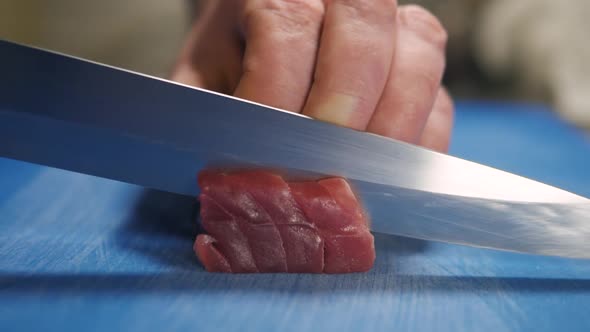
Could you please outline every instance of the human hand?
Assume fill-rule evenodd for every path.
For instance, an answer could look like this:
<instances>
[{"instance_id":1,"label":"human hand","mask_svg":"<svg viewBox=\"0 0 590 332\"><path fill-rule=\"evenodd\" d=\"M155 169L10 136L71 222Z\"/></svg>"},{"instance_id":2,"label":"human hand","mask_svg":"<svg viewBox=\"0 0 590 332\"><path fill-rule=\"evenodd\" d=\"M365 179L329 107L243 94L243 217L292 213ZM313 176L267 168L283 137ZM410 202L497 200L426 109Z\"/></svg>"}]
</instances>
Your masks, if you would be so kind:
<instances>
[{"instance_id":1,"label":"human hand","mask_svg":"<svg viewBox=\"0 0 590 332\"><path fill-rule=\"evenodd\" d=\"M171 79L187 84L231 95L289 111L301 113L320 120L401 140L443 152L447 152L453 123L453 105L451 99L440 84L445 65L446 32L438 20L423 8L416 6L398 6L395 0L219 0L206 2L201 18L194 24Z\"/></svg>"}]
</instances>

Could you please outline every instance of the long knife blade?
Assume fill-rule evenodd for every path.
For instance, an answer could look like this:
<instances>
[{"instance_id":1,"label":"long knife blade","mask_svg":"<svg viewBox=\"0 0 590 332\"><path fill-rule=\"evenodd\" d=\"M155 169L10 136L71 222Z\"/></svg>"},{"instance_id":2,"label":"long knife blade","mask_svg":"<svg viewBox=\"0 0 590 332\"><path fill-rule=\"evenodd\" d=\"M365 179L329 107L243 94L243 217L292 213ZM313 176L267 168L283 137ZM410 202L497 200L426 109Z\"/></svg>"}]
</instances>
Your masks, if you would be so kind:
<instances>
[{"instance_id":1,"label":"long knife blade","mask_svg":"<svg viewBox=\"0 0 590 332\"><path fill-rule=\"evenodd\" d=\"M590 200L572 193L502 171L379 136L339 127L254 103L36 48L0 41L0 156L21 160L182 194L197 195L195 176L200 169L213 165L252 166L282 170L290 174L321 176L327 175L342 176L351 181L371 216L373 231L430 240L527 253L590 259Z\"/></svg>"}]
</instances>

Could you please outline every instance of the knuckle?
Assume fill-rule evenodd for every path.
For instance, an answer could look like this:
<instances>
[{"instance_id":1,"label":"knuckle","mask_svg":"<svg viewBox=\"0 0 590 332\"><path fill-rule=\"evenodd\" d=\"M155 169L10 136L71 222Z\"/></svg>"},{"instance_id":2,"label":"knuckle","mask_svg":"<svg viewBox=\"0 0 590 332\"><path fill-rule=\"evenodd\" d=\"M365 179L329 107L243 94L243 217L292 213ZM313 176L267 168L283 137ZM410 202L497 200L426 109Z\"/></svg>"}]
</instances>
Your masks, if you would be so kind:
<instances>
[{"instance_id":1,"label":"knuckle","mask_svg":"<svg viewBox=\"0 0 590 332\"><path fill-rule=\"evenodd\" d=\"M243 11L243 15L242 19L245 24L249 21L255 18L265 19L268 18L273 20L273 22L280 23L280 26L275 27L285 30L291 30L304 29L310 26L316 26L322 22L325 11L324 5L322 0L258 0L248 2Z\"/></svg>"},{"instance_id":2,"label":"knuckle","mask_svg":"<svg viewBox=\"0 0 590 332\"><path fill-rule=\"evenodd\" d=\"M389 22L394 22L397 14L397 0L373 0L369 1L349 0L332 0L331 4L343 6L350 11L352 17L356 17L365 21L374 23Z\"/></svg>"},{"instance_id":3,"label":"knuckle","mask_svg":"<svg viewBox=\"0 0 590 332\"><path fill-rule=\"evenodd\" d=\"M448 33L438 18L426 9L417 5L407 5L399 8L398 13L401 24L415 32L422 38L441 47L445 47L448 37Z\"/></svg>"},{"instance_id":4,"label":"knuckle","mask_svg":"<svg viewBox=\"0 0 590 332\"><path fill-rule=\"evenodd\" d=\"M319 0L280 0L282 7L280 13L281 14L287 17L291 17L298 22L308 23L308 21L317 22L321 22L325 13L323 1Z\"/></svg>"},{"instance_id":5,"label":"knuckle","mask_svg":"<svg viewBox=\"0 0 590 332\"><path fill-rule=\"evenodd\" d=\"M319 17L321 18L324 14L324 6L323 1L319 0L283 0L289 8L295 10L300 11L304 14L308 14L314 17Z\"/></svg>"}]
</instances>

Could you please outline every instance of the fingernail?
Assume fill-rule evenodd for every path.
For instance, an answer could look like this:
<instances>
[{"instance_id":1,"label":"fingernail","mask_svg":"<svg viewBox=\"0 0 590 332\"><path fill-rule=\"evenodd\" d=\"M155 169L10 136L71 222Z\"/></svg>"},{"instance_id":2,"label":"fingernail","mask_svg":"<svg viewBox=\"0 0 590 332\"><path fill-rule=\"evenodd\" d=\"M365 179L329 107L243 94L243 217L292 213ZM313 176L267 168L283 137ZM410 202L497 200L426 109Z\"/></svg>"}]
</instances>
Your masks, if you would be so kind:
<instances>
[{"instance_id":1,"label":"fingernail","mask_svg":"<svg viewBox=\"0 0 590 332\"><path fill-rule=\"evenodd\" d=\"M359 99L353 96L341 94L333 94L329 97L324 98L315 109L312 116L318 120L327 122L342 126L350 127L354 127L354 116L359 104Z\"/></svg>"}]
</instances>

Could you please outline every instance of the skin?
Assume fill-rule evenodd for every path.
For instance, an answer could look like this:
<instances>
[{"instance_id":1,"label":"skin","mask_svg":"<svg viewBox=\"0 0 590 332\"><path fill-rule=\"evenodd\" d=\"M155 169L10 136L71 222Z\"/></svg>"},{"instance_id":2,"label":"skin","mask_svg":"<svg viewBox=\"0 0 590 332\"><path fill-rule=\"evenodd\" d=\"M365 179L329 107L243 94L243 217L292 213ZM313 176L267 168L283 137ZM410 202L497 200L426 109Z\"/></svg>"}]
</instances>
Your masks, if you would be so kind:
<instances>
[{"instance_id":1,"label":"skin","mask_svg":"<svg viewBox=\"0 0 590 332\"><path fill-rule=\"evenodd\" d=\"M446 31L437 18L420 6L398 6L395 0L215 0L206 2L201 13L188 36L171 77L179 82L231 95L293 112L302 113L319 120L404 141L441 152L447 152L453 124L453 102L441 83L445 65Z\"/></svg>"}]
</instances>

